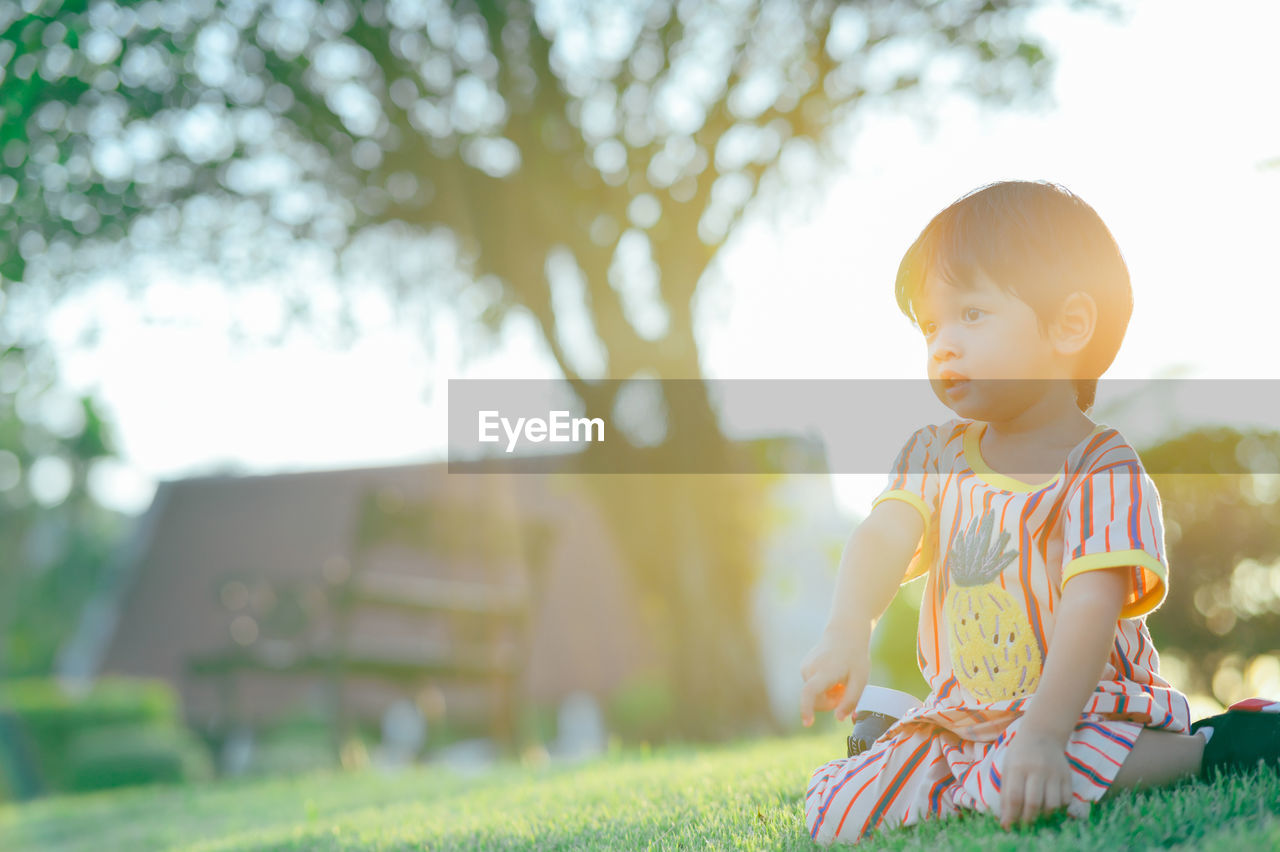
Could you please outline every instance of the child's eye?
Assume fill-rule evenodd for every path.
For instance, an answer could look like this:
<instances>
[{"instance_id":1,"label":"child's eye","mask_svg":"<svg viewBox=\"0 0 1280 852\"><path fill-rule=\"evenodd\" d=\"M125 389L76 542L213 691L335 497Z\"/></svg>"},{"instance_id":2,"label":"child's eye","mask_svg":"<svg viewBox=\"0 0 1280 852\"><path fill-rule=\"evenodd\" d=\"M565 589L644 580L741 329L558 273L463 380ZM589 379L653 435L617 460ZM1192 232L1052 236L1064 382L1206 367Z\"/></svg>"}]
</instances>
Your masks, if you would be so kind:
<instances>
[{"instance_id":1,"label":"child's eye","mask_svg":"<svg viewBox=\"0 0 1280 852\"><path fill-rule=\"evenodd\" d=\"M965 309L965 317L969 320L971 313L983 314L987 313L983 310L975 307L970 307ZM977 319L974 316L973 319Z\"/></svg>"}]
</instances>

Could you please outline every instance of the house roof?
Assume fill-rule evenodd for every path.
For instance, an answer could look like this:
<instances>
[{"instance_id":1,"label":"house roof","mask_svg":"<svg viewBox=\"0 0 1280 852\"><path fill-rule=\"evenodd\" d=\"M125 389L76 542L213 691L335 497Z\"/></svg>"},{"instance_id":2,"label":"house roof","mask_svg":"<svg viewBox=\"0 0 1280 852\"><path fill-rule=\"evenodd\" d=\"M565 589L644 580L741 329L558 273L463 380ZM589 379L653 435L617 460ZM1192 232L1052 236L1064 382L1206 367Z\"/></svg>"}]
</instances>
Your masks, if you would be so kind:
<instances>
[{"instance_id":1,"label":"house roof","mask_svg":"<svg viewBox=\"0 0 1280 852\"><path fill-rule=\"evenodd\" d=\"M629 577L595 508L544 474L459 474L440 463L248 476L206 476L162 483L132 545L129 578L107 618L99 606L97 643L104 649L95 672L159 677L176 684L194 716L213 714L212 695L187 671L190 659L223 649L288 639L333 630L332 618L316 595L358 570L393 576L516 586L533 576L534 600L524 681L525 694L537 700L557 700L576 690L605 694L653 657L638 620ZM405 645L451 641L428 621L369 611L353 621L353 635ZM400 520L376 529L376 540L368 541L369 517Z\"/></svg>"}]
</instances>

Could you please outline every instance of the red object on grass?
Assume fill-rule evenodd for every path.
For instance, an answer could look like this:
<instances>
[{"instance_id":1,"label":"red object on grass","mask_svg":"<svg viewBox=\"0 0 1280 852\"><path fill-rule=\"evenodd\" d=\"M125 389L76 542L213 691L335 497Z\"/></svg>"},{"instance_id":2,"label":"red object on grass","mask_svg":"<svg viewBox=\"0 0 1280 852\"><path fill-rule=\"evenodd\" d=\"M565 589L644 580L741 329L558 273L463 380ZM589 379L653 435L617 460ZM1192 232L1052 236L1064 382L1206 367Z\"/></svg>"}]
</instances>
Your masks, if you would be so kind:
<instances>
[{"instance_id":1,"label":"red object on grass","mask_svg":"<svg viewBox=\"0 0 1280 852\"><path fill-rule=\"evenodd\" d=\"M1280 702L1262 698L1249 698L1231 704L1226 710L1231 711L1268 712L1275 713L1280 713Z\"/></svg>"}]
</instances>

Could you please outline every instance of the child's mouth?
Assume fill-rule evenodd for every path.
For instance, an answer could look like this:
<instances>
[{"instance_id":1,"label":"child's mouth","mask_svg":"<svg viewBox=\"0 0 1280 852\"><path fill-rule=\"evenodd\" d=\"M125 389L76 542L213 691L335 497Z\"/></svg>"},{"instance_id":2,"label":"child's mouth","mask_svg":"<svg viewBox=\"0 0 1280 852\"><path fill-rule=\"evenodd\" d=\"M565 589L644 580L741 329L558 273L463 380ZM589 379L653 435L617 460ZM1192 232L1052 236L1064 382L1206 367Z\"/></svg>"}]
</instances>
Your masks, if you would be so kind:
<instances>
[{"instance_id":1,"label":"child's mouth","mask_svg":"<svg viewBox=\"0 0 1280 852\"><path fill-rule=\"evenodd\" d=\"M951 397L956 398L964 395L967 391L969 383L969 379L950 378L942 380L945 392Z\"/></svg>"}]
</instances>

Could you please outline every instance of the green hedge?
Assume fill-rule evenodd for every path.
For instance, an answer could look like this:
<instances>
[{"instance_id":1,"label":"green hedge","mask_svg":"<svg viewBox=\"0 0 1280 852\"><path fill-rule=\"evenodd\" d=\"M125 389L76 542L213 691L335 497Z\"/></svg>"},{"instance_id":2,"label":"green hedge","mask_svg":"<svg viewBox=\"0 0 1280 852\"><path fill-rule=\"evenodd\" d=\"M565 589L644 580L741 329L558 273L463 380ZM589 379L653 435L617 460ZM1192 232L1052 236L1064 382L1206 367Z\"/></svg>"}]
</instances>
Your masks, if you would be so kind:
<instances>
[{"instance_id":1,"label":"green hedge","mask_svg":"<svg viewBox=\"0 0 1280 852\"><path fill-rule=\"evenodd\" d=\"M159 727L113 726L86 730L76 735L67 745L65 761L65 790L84 791L151 783L180 783L186 781L207 779L212 776L212 765L207 753L185 730Z\"/></svg>"},{"instance_id":2,"label":"green hedge","mask_svg":"<svg viewBox=\"0 0 1280 852\"><path fill-rule=\"evenodd\" d=\"M125 678L98 679L87 691L66 688L53 679L31 678L0 681L0 709L11 713L19 720L25 737L36 756L45 787L60 791L81 790L140 783L179 781L208 776L209 760L203 748L181 725L178 701L172 689L162 681Z\"/></svg>"}]
</instances>

